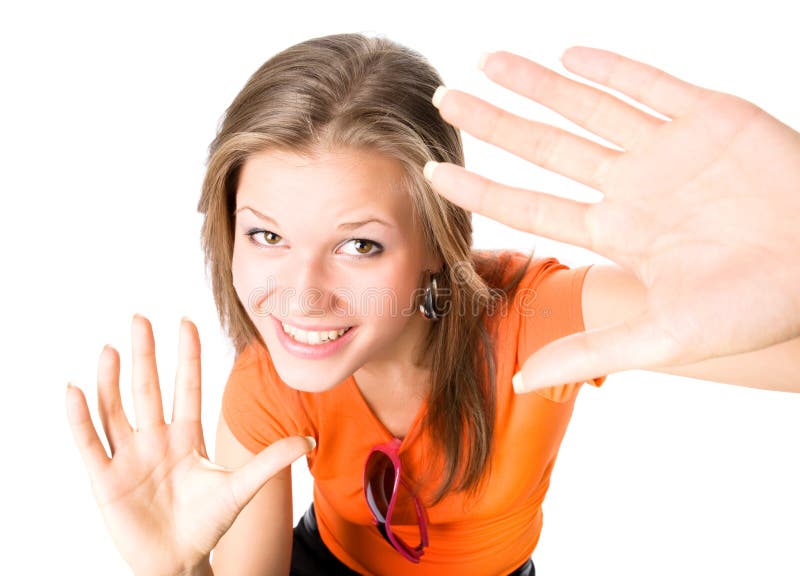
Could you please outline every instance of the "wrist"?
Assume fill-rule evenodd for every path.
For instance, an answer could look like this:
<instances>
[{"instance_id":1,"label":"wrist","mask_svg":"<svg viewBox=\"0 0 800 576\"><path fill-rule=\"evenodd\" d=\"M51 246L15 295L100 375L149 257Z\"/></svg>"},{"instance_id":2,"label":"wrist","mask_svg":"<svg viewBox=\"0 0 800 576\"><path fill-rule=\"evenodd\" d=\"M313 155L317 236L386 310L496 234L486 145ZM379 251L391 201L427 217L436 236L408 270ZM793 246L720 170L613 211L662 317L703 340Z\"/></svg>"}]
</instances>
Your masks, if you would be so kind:
<instances>
[{"instance_id":1,"label":"wrist","mask_svg":"<svg viewBox=\"0 0 800 576\"><path fill-rule=\"evenodd\" d=\"M213 571L210 562L207 557L203 562L181 573L176 576L213 576Z\"/></svg>"}]
</instances>

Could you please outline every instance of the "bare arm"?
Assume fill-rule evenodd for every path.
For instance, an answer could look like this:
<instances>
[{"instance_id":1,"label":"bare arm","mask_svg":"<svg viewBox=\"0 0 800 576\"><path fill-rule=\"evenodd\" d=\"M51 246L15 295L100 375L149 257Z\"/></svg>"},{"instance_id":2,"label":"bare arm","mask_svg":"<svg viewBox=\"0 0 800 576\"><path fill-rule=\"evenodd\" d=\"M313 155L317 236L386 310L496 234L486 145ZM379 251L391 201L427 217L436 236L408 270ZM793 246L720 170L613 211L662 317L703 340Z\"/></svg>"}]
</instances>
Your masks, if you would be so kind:
<instances>
[{"instance_id":1,"label":"bare arm","mask_svg":"<svg viewBox=\"0 0 800 576\"><path fill-rule=\"evenodd\" d=\"M215 576L242 576L289 575L292 539L292 512L291 467L286 467L265 484L239 515L229 530L220 540L212 554L212 565ZM245 448L233 435L221 414L216 437L216 463L229 468L238 468L253 458L254 454Z\"/></svg>"},{"instance_id":2,"label":"bare arm","mask_svg":"<svg viewBox=\"0 0 800 576\"><path fill-rule=\"evenodd\" d=\"M649 368L648 370L718 382L772 390L800 392L800 337L755 351L714 358L684 365ZM594 265L588 271L584 281L582 296L582 309L586 330L607 327L636 317L645 310L646 290L635 276L614 265Z\"/></svg>"}]
</instances>

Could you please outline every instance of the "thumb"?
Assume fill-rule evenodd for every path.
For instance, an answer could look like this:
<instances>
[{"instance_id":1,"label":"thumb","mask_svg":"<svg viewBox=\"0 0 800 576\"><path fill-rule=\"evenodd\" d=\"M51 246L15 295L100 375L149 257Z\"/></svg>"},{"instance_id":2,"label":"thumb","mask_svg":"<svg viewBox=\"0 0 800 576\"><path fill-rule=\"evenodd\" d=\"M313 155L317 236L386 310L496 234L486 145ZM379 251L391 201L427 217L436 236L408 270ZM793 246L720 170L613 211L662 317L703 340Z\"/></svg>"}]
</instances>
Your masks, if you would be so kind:
<instances>
[{"instance_id":1,"label":"thumb","mask_svg":"<svg viewBox=\"0 0 800 576\"><path fill-rule=\"evenodd\" d=\"M636 318L608 327L572 334L549 343L538 350L527 359L519 373L515 375L513 381L515 392L524 393L537 389L572 383L584 382L619 371L669 365L669 359L674 357L674 340L658 327L652 318L645 314Z\"/></svg>"},{"instance_id":2,"label":"thumb","mask_svg":"<svg viewBox=\"0 0 800 576\"><path fill-rule=\"evenodd\" d=\"M296 460L316 447L316 441L311 437L292 436L276 441L264 449L249 462L232 473L229 478L230 488L238 514L255 495L264 484L279 472L290 465Z\"/></svg>"}]
</instances>

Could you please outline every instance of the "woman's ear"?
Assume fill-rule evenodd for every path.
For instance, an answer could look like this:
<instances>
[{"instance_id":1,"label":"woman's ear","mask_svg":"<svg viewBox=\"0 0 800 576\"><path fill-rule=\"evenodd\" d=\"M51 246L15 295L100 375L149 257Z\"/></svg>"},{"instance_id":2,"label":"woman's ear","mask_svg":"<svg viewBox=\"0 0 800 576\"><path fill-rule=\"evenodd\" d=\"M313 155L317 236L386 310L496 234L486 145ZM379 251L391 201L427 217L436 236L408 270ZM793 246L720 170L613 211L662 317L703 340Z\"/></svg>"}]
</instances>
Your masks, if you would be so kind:
<instances>
[{"instance_id":1,"label":"woman's ear","mask_svg":"<svg viewBox=\"0 0 800 576\"><path fill-rule=\"evenodd\" d=\"M442 259L437 259L431 261L430 265L425 268L428 270L434 275L440 276L444 268L444 264Z\"/></svg>"},{"instance_id":2,"label":"woman's ear","mask_svg":"<svg viewBox=\"0 0 800 576\"><path fill-rule=\"evenodd\" d=\"M440 273L444 266L444 259L438 251L434 251L428 250L428 255L425 261L424 266L426 270L429 270L434 273Z\"/></svg>"}]
</instances>

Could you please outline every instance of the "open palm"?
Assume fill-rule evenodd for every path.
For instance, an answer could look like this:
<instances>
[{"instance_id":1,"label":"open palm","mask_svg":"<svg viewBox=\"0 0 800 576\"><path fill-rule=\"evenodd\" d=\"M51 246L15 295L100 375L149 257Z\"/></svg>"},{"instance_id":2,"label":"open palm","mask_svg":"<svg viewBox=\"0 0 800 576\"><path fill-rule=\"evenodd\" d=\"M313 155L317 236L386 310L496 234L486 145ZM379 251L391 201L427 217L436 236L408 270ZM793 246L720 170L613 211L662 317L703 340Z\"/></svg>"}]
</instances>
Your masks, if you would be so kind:
<instances>
[{"instance_id":1,"label":"open palm","mask_svg":"<svg viewBox=\"0 0 800 576\"><path fill-rule=\"evenodd\" d=\"M243 467L234 471L212 464L207 457L200 417L200 344L195 326L185 319L181 324L180 347L172 423L165 424L155 359L152 329L145 318L136 316L133 322L133 393L138 429L132 429L121 407L119 388L119 356L113 348L104 348L98 370L98 398L100 417L113 456L109 459L92 424L85 398L79 389L70 387L67 394L67 411L73 434L89 473L94 494L110 533L122 555L136 574L173 575L186 573L208 563L208 555L242 509L268 479L310 449L307 440L297 437L285 439L272 445Z\"/></svg>"},{"instance_id":2,"label":"open palm","mask_svg":"<svg viewBox=\"0 0 800 576\"><path fill-rule=\"evenodd\" d=\"M582 203L538 192L504 186L447 163L426 169L436 189L454 202L519 229L586 248L607 257L637 276L646 289L647 310L639 317L617 325L570 336L545 347L531 358L542 367L549 362L572 363L568 381L578 381L625 369L675 365L754 350L800 336L800 235L795 224L800 213L800 135L751 103L734 96L690 85L657 69L609 52L584 47L567 50L562 61L568 70L627 95L658 113L647 113L606 92L575 81L510 53L494 53L485 60L484 70L491 79L550 108L616 146L605 146L552 126L520 118L465 93L451 90L436 98L443 117L457 127L543 167L599 190L604 195L600 203Z\"/></svg>"}]
</instances>

